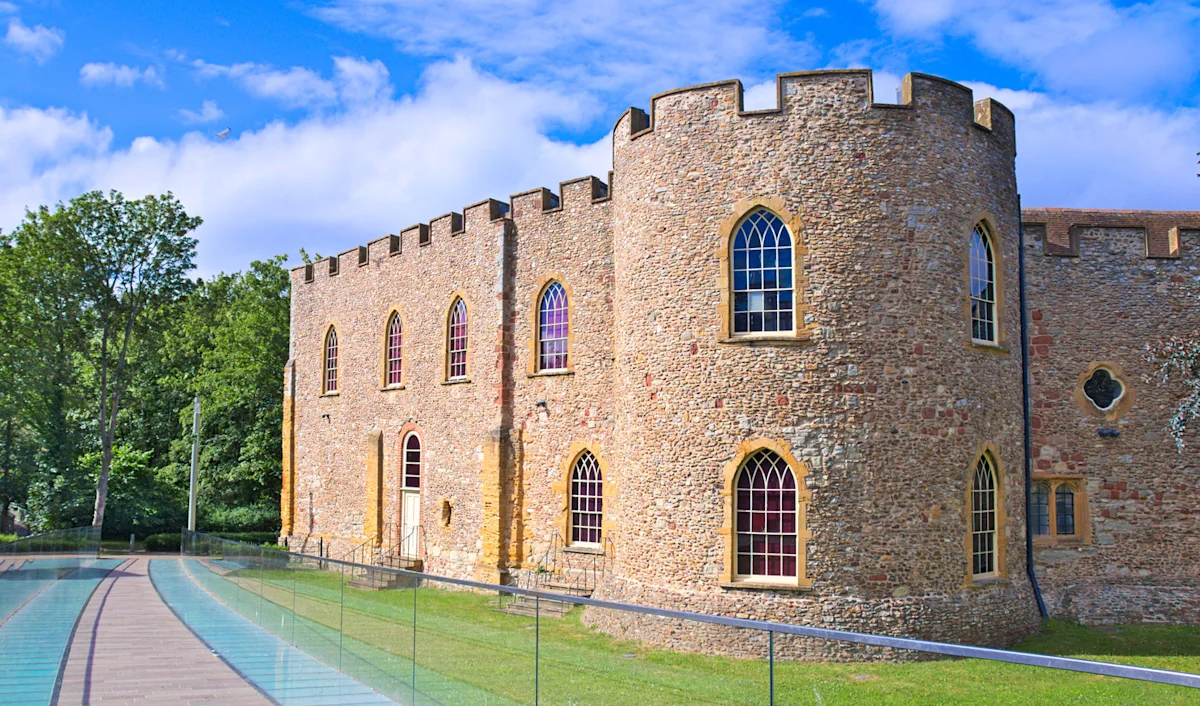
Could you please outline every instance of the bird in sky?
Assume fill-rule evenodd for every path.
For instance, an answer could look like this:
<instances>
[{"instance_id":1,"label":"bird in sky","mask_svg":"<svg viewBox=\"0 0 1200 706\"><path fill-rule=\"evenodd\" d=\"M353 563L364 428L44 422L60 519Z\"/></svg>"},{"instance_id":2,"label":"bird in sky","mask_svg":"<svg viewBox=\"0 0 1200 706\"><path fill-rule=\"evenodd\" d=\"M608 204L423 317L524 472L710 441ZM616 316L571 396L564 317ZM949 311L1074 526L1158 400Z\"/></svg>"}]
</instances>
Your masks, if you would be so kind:
<instances>
[{"instance_id":1,"label":"bird in sky","mask_svg":"<svg viewBox=\"0 0 1200 706\"><path fill-rule=\"evenodd\" d=\"M227 139L231 133L231 129L227 127L223 130L217 133L216 136L221 139Z\"/></svg>"}]
</instances>

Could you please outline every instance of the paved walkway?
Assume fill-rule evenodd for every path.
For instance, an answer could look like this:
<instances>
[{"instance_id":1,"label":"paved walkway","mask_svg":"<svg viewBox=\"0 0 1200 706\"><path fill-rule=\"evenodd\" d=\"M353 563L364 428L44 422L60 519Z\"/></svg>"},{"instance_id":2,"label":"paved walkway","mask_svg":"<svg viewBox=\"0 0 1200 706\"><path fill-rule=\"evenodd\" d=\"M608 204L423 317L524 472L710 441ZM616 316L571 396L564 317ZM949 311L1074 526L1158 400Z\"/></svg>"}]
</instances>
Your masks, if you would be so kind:
<instances>
[{"instance_id":1,"label":"paved walkway","mask_svg":"<svg viewBox=\"0 0 1200 706\"><path fill-rule=\"evenodd\" d=\"M234 704L247 706L272 703L215 655L182 623L162 601L148 577L149 559L132 559L110 574L95 591L80 617L63 674L58 703L63 705L88 704Z\"/></svg>"}]
</instances>

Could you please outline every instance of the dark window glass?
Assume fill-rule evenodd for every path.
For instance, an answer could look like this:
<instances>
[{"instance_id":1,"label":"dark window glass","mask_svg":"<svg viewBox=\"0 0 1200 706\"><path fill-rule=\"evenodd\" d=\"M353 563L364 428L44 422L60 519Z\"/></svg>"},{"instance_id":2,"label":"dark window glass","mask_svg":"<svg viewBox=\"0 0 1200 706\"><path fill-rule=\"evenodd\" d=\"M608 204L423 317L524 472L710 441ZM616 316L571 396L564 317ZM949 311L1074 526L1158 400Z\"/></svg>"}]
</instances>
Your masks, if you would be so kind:
<instances>
[{"instance_id":1,"label":"dark window glass","mask_svg":"<svg viewBox=\"0 0 1200 706\"><path fill-rule=\"evenodd\" d=\"M738 574L743 576L795 578L797 574L797 491L794 475L782 457L766 448L754 453L743 465L738 477L736 496L737 558Z\"/></svg>"},{"instance_id":2,"label":"dark window glass","mask_svg":"<svg viewBox=\"0 0 1200 706\"><path fill-rule=\"evenodd\" d=\"M1033 486L1031 516L1034 535L1049 535L1049 507L1050 489L1046 484L1038 483Z\"/></svg>"},{"instance_id":3,"label":"dark window glass","mask_svg":"<svg viewBox=\"0 0 1200 706\"><path fill-rule=\"evenodd\" d=\"M1055 490L1056 512L1056 534L1061 535L1075 535L1075 497L1073 489L1065 485L1061 485Z\"/></svg>"},{"instance_id":4,"label":"dark window glass","mask_svg":"<svg viewBox=\"0 0 1200 706\"><path fill-rule=\"evenodd\" d=\"M1085 395L1100 410L1110 409L1113 405L1123 394L1123 386L1120 381L1116 380L1106 368L1098 368L1084 384L1083 389Z\"/></svg>"}]
</instances>

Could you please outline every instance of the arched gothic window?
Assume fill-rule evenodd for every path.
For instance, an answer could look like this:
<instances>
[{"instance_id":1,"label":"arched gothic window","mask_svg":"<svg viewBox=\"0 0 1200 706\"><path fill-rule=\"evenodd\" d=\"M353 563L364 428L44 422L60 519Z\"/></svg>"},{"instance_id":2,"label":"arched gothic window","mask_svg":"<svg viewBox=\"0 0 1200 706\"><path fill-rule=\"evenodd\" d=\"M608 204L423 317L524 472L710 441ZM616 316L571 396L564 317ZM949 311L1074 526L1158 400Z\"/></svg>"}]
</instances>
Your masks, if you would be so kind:
<instances>
[{"instance_id":1,"label":"arched gothic window","mask_svg":"<svg viewBox=\"0 0 1200 706\"><path fill-rule=\"evenodd\" d=\"M323 387L323 393L330 393L338 391L338 340L336 330L332 325L327 332L324 344Z\"/></svg>"},{"instance_id":2,"label":"arched gothic window","mask_svg":"<svg viewBox=\"0 0 1200 706\"><path fill-rule=\"evenodd\" d=\"M465 379L467 375L468 329L468 313L466 303L459 297L453 304L451 308L448 330L448 366L448 379L452 380Z\"/></svg>"},{"instance_id":3,"label":"arched gothic window","mask_svg":"<svg viewBox=\"0 0 1200 706\"><path fill-rule=\"evenodd\" d=\"M400 385L402 381L402 322L399 312L393 312L387 325L386 344L386 386Z\"/></svg>"},{"instance_id":4,"label":"arched gothic window","mask_svg":"<svg viewBox=\"0 0 1200 706\"><path fill-rule=\"evenodd\" d=\"M986 226L982 221L975 226L970 239L969 261L971 324L971 334L973 340L989 343L997 343L996 296L996 284L995 261L992 239Z\"/></svg>"},{"instance_id":5,"label":"arched gothic window","mask_svg":"<svg viewBox=\"0 0 1200 706\"><path fill-rule=\"evenodd\" d=\"M744 219L733 236L732 258L733 278L733 334L740 335L766 333L789 333L795 330L795 308L793 282L793 245L791 236L781 218L767 209L759 208Z\"/></svg>"},{"instance_id":6,"label":"arched gothic window","mask_svg":"<svg viewBox=\"0 0 1200 706\"><path fill-rule=\"evenodd\" d=\"M590 451L584 450L578 457L572 470L570 494L571 522L571 544L600 546L602 538L603 504L603 482L602 473L596 458Z\"/></svg>"},{"instance_id":7,"label":"arched gothic window","mask_svg":"<svg viewBox=\"0 0 1200 706\"><path fill-rule=\"evenodd\" d=\"M544 291L539 302L538 347L538 370L564 370L568 368L569 312L567 292L561 283L554 281Z\"/></svg>"},{"instance_id":8,"label":"arched gothic window","mask_svg":"<svg viewBox=\"0 0 1200 706\"><path fill-rule=\"evenodd\" d=\"M410 433L405 440L404 447L403 472L403 488L420 489L421 469L421 444L419 436L415 433Z\"/></svg>"},{"instance_id":9,"label":"arched gothic window","mask_svg":"<svg viewBox=\"0 0 1200 706\"><path fill-rule=\"evenodd\" d=\"M988 456L985 454L979 457L973 476L971 494L971 544L972 576L978 577L997 573L997 480L993 466Z\"/></svg>"},{"instance_id":10,"label":"arched gothic window","mask_svg":"<svg viewBox=\"0 0 1200 706\"><path fill-rule=\"evenodd\" d=\"M735 510L737 539L736 554L737 575L742 578L793 578L797 576L797 489L794 474L784 459L770 449L761 449L746 459L737 477Z\"/></svg>"}]
</instances>

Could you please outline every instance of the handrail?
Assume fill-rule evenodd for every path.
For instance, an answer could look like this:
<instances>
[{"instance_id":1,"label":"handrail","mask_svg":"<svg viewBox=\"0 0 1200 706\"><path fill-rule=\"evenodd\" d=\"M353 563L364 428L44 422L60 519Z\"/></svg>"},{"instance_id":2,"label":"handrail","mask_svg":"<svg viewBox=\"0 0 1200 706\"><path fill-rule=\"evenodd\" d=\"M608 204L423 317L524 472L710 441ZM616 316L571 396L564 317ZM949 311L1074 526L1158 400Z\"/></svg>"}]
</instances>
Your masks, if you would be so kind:
<instances>
[{"instance_id":1,"label":"handrail","mask_svg":"<svg viewBox=\"0 0 1200 706\"><path fill-rule=\"evenodd\" d=\"M374 571L409 577L415 581L427 581L569 603L611 610L784 634L961 657L980 659L1161 683L1200 689L1200 675L1152 668L1006 650L788 624L704 614L614 602L563 594L433 575L402 569L382 567L366 567ZM202 537L208 541L239 545L262 552L297 557L308 556L243 543L185 530L185 536ZM354 568L354 564L334 559L323 559L323 563Z\"/></svg>"},{"instance_id":2,"label":"handrail","mask_svg":"<svg viewBox=\"0 0 1200 706\"><path fill-rule=\"evenodd\" d=\"M35 553L60 553L64 552L98 554L100 547L100 532L98 527L90 526L58 530L31 535L9 542L0 544L0 555L9 555ZM54 544L66 539L69 547L64 544Z\"/></svg>"}]
</instances>

